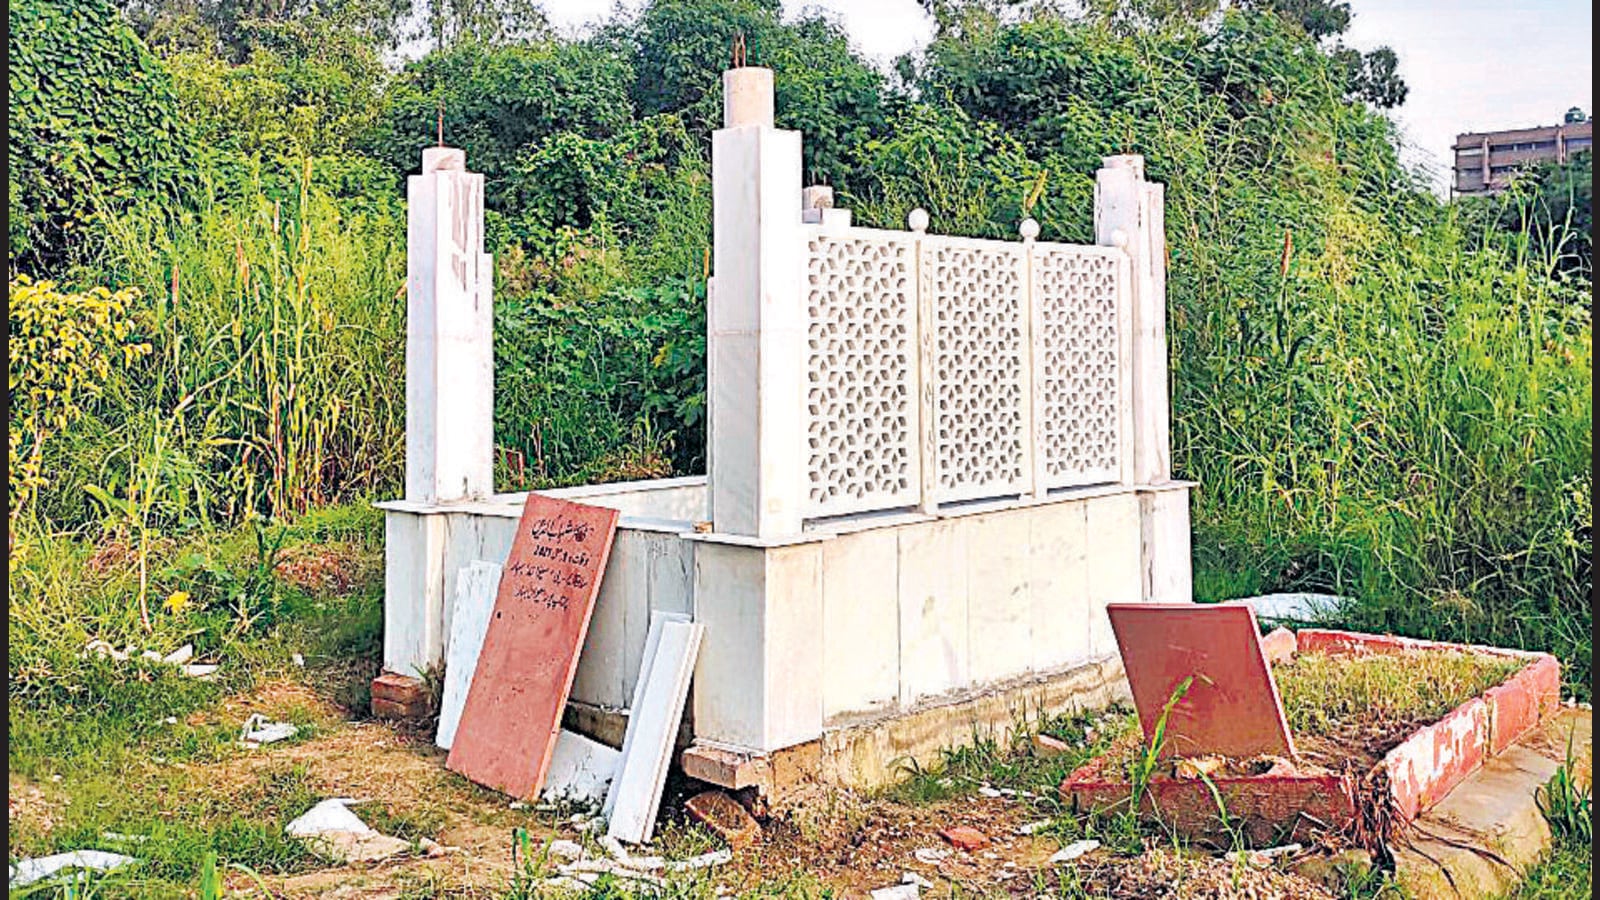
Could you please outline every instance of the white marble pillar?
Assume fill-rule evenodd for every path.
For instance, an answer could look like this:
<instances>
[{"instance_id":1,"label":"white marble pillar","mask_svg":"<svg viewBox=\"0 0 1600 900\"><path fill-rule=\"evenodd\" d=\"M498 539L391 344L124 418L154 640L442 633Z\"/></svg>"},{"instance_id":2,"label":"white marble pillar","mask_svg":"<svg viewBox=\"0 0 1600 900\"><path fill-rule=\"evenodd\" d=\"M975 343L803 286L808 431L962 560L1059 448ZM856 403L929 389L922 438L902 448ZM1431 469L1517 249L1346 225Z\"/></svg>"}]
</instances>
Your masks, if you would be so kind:
<instances>
[{"instance_id":1,"label":"white marble pillar","mask_svg":"<svg viewBox=\"0 0 1600 900\"><path fill-rule=\"evenodd\" d=\"M1139 154L1107 157L1097 175L1095 194L1096 243L1107 246L1123 246L1131 258L1133 278L1133 358L1123 370L1131 375L1132 427L1132 461L1130 481L1140 484L1161 484L1171 478L1165 286L1166 248L1164 233L1164 185L1144 180L1144 160Z\"/></svg>"},{"instance_id":2,"label":"white marble pillar","mask_svg":"<svg viewBox=\"0 0 1600 900\"><path fill-rule=\"evenodd\" d=\"M799 533L806 472L802 435L805 330L801 288L805 265L801 237L801 135L773 127L772 70L747 67L724 71L725 127L713 133L714 251L715 290L708 295L708 491L714 532L764 538Z\"/></svg>"},{"instance_id":3,"label":"white marble pillar","mask_svg":"<svg viewBox=\"0 0 1600 900\"><path fill-rule=\"evenodd\" d=\"M1095 198L1096 243L1122 247L1129 253L1132 273L1132 358L1122 369L1130 379L1131 425L1132 456L1125 468L1126 480L1143 487L1139 492L1142 598L1147 601L1188 602L1192 600L1192 551L1189 510L1189 484L1172 481L1170 457L1170 397L1166 327L1166 245L1164 231L1164 185L1145 181L1143 156L1136 155L1106 157L1097 175Z\"/></svg>"},{"instance_id":4,"label":"white marble pillar","mask_svg":"<svg viewBox=\"0 0 1600 900\"><path fill-rule=\"evenodd\" d=\"M406 378L406 501L433 503L487 496L493 494L493 365L492 258L484 252L483 215L484 177L466 170L463 150L436 146L423 151L422 173L408 178L408 248Z\"/></svg>"}]
</instances>

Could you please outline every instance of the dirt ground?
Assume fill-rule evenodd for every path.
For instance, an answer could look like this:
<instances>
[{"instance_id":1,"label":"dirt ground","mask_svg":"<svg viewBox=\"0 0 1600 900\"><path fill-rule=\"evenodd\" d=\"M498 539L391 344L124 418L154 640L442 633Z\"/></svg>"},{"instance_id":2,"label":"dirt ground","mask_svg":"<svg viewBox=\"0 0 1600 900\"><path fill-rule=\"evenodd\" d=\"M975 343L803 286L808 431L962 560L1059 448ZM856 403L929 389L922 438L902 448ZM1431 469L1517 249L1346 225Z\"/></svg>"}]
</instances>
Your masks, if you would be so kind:
<instances>
[{"instance_id":1,"label":"dirt ground","mask_svg":"<svg viewBox=\"0 0 1600 900\"><path fill-rule=\"evenodd\" d=\"M938 803L912 804L815 786L768 816L756 843L705 875L712 895L765 895L794 893L862 898L913 873L933 885L924 896L1032 897L1038 895L1128 897L1328 897L1332 895L1304 879L1231 861L1158 849L1133 857L1098 850L1067 864L1048 863L1061 844L1057 836L1019 834L1019 826L1047 818L1022 794L975 795ZM302 874L260 876L274 896L293 898L503 897L517 870L512 829L527 828L536 848L556 837L584 841L567 810L529 808L474 785L444 768L445 753L433 746L425 731L408 725L345 719L344 712L309 688L291 683L272 683L205 715L240 721L252 711L275 715L311 704L324 725L312 740L233 755L216 763L192 767L191 777L219 792L244 791L270 769L294 765L320 796L354 798L354 811L377 829L416 841L424 836L447 849L433 858L419 850L380 863L333 866ZM665 793L658 837L650 852L681 857L720 848L721 841L686 821L682 799L705 785L674 779ZM969 851L952 847L938 831L960 825L972 827L990 839L988 847ZM253 876L231 871L226 884L246 896L257 886Z\"/></svg>"}]
</instances>

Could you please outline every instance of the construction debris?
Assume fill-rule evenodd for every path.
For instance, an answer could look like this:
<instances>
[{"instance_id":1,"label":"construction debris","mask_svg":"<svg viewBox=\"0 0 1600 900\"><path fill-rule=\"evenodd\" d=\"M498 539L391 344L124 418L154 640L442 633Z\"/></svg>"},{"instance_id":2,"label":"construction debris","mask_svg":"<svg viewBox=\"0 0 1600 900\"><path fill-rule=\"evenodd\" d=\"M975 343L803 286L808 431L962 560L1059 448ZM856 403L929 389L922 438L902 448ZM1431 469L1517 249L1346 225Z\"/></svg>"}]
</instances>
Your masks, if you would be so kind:
<instances>
[{"instance_id":1,"label":"construction debris","mask_svg":"<svg viewBox=\"0 0 1600 900\"><path fill-rule=\"evenodd\" d=\"M254 713L246 719L241 729L240 744L247 748L253 749L263 745L294 737L298 732L298 727L290 723L270 721L261 713Z\"/></svg>"},{"instance_id":2,"label":"construction debris","mask_svg":"<svg viewBox=\"0 0 1600 900\"><path fill-rule=\"evenodd\" d=\"M194 652L192 644L187 644L163 656L158 651L147 649L141 652L131 644L120 650L103 639L94 639L85 644L85 652L122 662L128 661L137 657L155 662L178 666L181 674L203 680L210 680L221 667L216 664L189 664L189 660L193 658Z\"/></svg>"},{"instance_id":3,"label":"construction debris","mask_svg":"<svg viewBox=\"0 0 1600 900\"><path fill-rule=\"evenodd\" d=\"M914 858L923 863L930 865L935 865L951 855L951 851L943 848L928 847L916 849L913 853Z\"/></svg>"},{"instance_id":4,"label":"construction debris","mask_svg":"<svg viewBox=\"0 0 1600 900\"><path fill-rule=\"evenodd\" d=\"M65 870L74 869L88 869L98 871L110 871L137 862L135 858L116 853L98 850L79 850L35 859L24 859L9 867L9 885L11 889L19 888L53 876Z\"/></svg>"},{"instance_id":5,"label":"construction debris","mask_svg":"<svg viewBox=\"0 0 1600 900\"><path fill-rule=\"evenodd\" d=\"M1016 828L1016 833L1024 836L1031 835L1050 826L1053 821L1047 819L1024 824Z\"/></svg>"},{"instance_id":6,"label":"construction debris","mask_svg":"<svg viewBox=\"0 0 1600 900\"><path fill-rule=\"evenodd\" d=\"M615 775L621 758L620 751L564 728L557 737L541 794L547 801L564 801L598 807L604 802L609 786Z\"/></svg>"},{"instance_id":7,"label":"construction debris","mask_svg":"<svg viewBox=\"0 0 1600 900\"><path fill-rule=\"evenodd\" d=\"M911 883L903 883L878 889L869 892L872 900L918 900L920 893L918 885Z\"/></svg>"},{"instance_id":8,"label":"construction debris","mask_svg":"<svg viewBox=\"0 0 1600 900\"><path fill-rule=\"evenodd\" d=\"M1065 742L1046 734L1041 733L1033 735L1032 746L1033 755L1040 758L1053 758L1069 751L1071 747Z\"/></svg>"},{"instance_id":9,"label":"construction debris","mask_svg":"<svg viewBox=\"0 0 1600 900\"><path fill-rule=\"evenodd\" d=\"M652 617L624 736L620 763L607 792L604 807L609 835L635 844L650 841L676 737L683 717L689 683L706 626L687 621L679 614L654 613Z\"/></svg>"},{"instance_id":10,"label":"construction debris","mask_svg":"<svg viewBox=\"0 0 1600 900\"><path fill-rule=\"evenodd\" d=\"M345 806L356 801L346 798L335 798L320 802L286 826L285 832L292 836L303 838L312 849L322 855L340 862L377 861L389 858L410 849L410 844L402 839L384 835L368 826Z\"/></svg>"},{"instance_id":11,"label":"construction debris","mask_svg":"<svg viewBox=\"0 0 1600 900\"><path fill-rule=\"evenodd\" d=\"M546 848L547 855L567 860L577 860L583 857L584 851L581 845L574 841L563 839L557 839L549 843Z\"/></svg>"},{"instance_id":12,"label":"construction debris","mask_svg":"<svg viewBox=\"0 0 1600 900\"><path fill-rule=\"evenodd\" d=\"M694 820L704 825L726 841L731 848L740 849L751 844L759 834L759 825L744 807L722 790L708 790L690 797L685 804L685 810Z\"/></svg>"},{"instance_id":13,"label":"construction debris","mask_svg":"<svg viewBox=\"0 0 1600 900\"><path fill-rule=\"evenodd\" d=\"M938 834L952 845L963 850L971 851L987 847L990 842L988 837L976 829L969 826L957 826L941 830Z\"/></svg>"},{"instance_id":14,"label":"construction debris","mask_svg":"<svg viewBox=\"0 0 1600 900\"><path fill-rule=\"evenodd\" d=\"M1226 761L1222 756L1201 756L1185 758L1178 760L1174 769L1175 776L1180 779L1197 779L1210 776L1224 766Z\"/></svg>"},{"instance_id":15,"label":"construction debris","mask_svg":"<svg viewBox=\"0 0 1600 900\"><path fill-rule=\"evenodd\" d=\"M682 860L670 861L666 864L667 870L675 872L692 871L706 868L731 862L733 855L731 850L725 849Z\"/></svg>"},{"instance_id":16,"label":"construction debris","mask_svg":"<svg viewBox=\"0 0 1600 900\"><path fill-rule=\"evenodd\" d=\"M1267 869L1276 858L1301 852L1304 848L1299 842L1261 850L1239 850L1229 856L1236 861L1244 863L1258 869Z\"/></svg>"},{"instance_id":17,"label":"construction debris","mask_svg":"<svg viewBox=\"0 0 1600 900\"><path fill-rule=\"evenodd\" d=\"M1064 847L1049 858L1048 862L1053 864L1071 861L1097 849L1101 846L1100 841L1090 839L1077 841Z\"/></svg>"}]
</instances>

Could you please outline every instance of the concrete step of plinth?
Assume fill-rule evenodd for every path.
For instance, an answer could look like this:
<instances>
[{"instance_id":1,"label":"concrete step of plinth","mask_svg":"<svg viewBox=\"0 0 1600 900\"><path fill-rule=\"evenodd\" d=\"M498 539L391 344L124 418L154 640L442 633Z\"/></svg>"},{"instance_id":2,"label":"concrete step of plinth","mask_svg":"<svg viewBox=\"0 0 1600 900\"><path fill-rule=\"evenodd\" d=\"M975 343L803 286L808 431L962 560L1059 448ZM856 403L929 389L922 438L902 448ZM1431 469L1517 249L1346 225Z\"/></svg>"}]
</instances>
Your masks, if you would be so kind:
<instances>
[{"instance_id":1,"label":"concrete step of plinth","mask_svg":"<svg viewBox=\"0 0 1600 900\"><path fill-rule=\"evenodd\" d=\"M1416 900L1501 896L1522 880L1528 869L1547 856L1553 835L1536 802L1536 793L1555 773L1564 761L1570 733L1577 777L1588 784L1592 767L1592 712L1574 708L1563 711L1486 763L1413 823L1409 846L1395 847L1396 878Z\"/></svg>"}]
</instances>

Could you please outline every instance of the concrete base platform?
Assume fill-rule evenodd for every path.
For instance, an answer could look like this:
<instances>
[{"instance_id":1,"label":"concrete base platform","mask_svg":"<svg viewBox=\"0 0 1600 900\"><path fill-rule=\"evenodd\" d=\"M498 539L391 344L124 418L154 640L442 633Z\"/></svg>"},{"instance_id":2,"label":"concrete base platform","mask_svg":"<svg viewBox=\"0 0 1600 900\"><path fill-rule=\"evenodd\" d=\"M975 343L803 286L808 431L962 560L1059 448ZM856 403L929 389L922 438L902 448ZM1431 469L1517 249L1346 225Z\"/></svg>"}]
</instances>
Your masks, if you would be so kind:
<instances>
[{"instance_id":1,"label":"concrete base platform","mask_svg":"<svg viewBox=\"0 0 1600 900\"><path fill-rule=\"evenodd\" d=\"M731 790L754 788L766 800L781 801L785 793L806 780L858 789L876 789L903 780L914 764L926 767L936 764L942 753L982 738L1005 742L1015 730L1036 726L1041 718L1070 711L1103 709L1115 702L1129 703L1131 699L1120 657L1114 656L1055 673L1012 680L977 693L927 703L912 710L875 718L835 721L825 730L822 738L763 756L701 743L688 747L679 759L688 776Z\"/></svg>"},{"instance_id":2,"label":"concrete base platform","mask_svg":"<svg viewBox=\"0 0 1600 900\"><path fill-rule=\"evenodd\" d=\"M1564 760L1569 732L1575 759L1575 776L1588 784L1592 769L1592 712L1580 709L1566 709L1483 765L1413 823L1410 847L1395 847L1396 878L1416 900L1502 896L1522 879L1528 869L1549 854L1552 834L1535 801L1535 792L1553 776Z\"/></svg>"}]
</instances>

